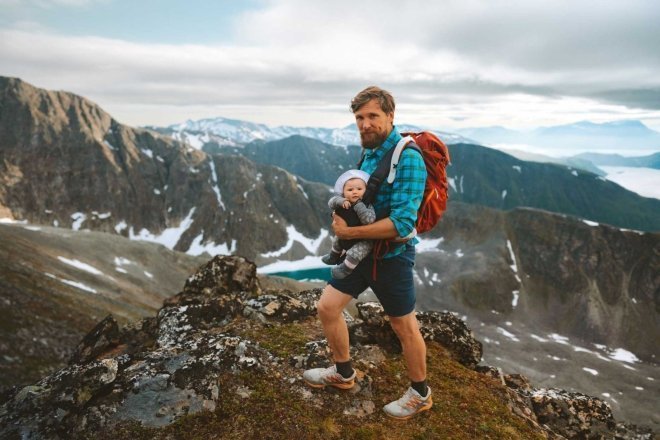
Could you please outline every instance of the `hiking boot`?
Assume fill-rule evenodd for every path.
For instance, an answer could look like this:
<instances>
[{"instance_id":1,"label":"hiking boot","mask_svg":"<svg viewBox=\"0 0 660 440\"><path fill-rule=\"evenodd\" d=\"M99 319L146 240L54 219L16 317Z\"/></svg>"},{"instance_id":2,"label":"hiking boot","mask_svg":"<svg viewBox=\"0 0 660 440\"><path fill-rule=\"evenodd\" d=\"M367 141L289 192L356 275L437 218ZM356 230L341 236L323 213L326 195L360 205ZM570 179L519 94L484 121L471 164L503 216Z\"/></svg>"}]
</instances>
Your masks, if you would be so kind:
<instances>
[{"instance_id":1,"label":"hiking boot","mask_svg":"<svg viewBox=\"0 0 660 440\"><path fill-rule=\"evenodd\" d=\"M326 368L317 368L303 371L303 380L310 386L314 388L322 388L326 386L330 386L341 389L346 390L350 389L354 387L356 374L355 369L349 378L345 378L337 372L335 364L333 366Z\"/></svg>"},{"instance_id":2,"label":"hiking boot","mask_svg":"<svg viewBox=\"0 0 660 440\"><path fill-rule=\"evenodd\" d=\"M410 387L401 398L384 406L384 410L387 415L393 418L401 420L406 420L421 412L428 410L432 407L433 404L431 396L431 391L430 387L428 388L427 395L423 397L411 387Z\"/></svg>"}]
</instances>

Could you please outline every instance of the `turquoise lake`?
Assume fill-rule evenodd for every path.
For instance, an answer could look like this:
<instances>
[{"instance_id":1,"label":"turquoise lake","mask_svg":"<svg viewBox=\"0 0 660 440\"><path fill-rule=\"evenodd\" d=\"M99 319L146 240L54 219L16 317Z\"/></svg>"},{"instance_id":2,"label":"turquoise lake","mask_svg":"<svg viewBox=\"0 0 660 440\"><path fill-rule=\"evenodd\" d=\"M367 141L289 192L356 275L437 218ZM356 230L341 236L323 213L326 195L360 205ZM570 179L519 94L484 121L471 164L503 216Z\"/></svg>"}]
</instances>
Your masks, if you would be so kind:
<instances>
[{"instance_id":1,"label":"turquoise lake","mask_svg":"<svg viewBox=\"0 0 660 440\"><path fill-rule=\"evenodd\" d=\"M290 278L298 280L319 280L326 281L330 279L330 267L325 267L323 268L301 269L302 270L279 272L271 273L268 275L272 275Z\"/></svg>"}]
</instances>

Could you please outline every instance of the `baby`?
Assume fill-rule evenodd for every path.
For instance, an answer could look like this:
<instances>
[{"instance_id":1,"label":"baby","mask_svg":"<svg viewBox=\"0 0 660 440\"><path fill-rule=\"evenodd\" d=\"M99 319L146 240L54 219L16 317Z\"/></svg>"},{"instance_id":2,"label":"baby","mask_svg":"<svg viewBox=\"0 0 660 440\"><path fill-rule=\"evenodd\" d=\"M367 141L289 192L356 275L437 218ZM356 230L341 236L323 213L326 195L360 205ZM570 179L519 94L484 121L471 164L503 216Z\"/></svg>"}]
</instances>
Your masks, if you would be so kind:
<instances>
[{"instance_id":1,"label":"baby","mask_svg":"<svg viewBox=\"0 0 660 440\"><path fill-rule=\"evenodd\" d=\"M329 207L334 210L335 214L340 216L346 220L349 226L357 226L361 224L369 224L374 222L376 218L375 210L371 205L366 206L361 199L365 191L370 174L360 170L353 169L345 172L337 180L334 187L335 195L328 202ZM372 240L344 240L334 237L332 243L332 251L321 258L324 263L330 265L336 265L330 270L334 279L341 279L347 277L360 262L371 252L373 245ZM344 252L346 256L343 262L339 263Z\"/></svg>"}]
</instances>

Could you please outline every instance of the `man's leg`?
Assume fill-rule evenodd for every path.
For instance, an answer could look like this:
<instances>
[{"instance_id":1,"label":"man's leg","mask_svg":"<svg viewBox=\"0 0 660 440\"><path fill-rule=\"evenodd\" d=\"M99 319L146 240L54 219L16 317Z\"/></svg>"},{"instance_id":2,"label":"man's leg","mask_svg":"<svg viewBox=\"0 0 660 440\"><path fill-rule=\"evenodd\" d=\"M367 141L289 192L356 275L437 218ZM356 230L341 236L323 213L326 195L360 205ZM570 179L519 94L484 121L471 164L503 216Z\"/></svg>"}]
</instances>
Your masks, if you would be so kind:
<instances>
[{"instance_id":1,"label":"man's leg","mask_svg":"<svg viewBox=\"0 0 660 440\"><path fill-rule=\"evenodd\" d=\"M397 335L401 343L409 377L412 382L420 382L426 380L426 344L421 334L415 312L414 311L402 317L390 317L391 326Z\"/></svg>"},{"instance_id":2,"label":"man's leg","mask_svg":"<svg viewBox=\"0 0 660 440\"><path fill-rule=\"evenodd\" d=\"M418 322L414 311L401 317L390 317L391 324L401 343L411 385L401 398L386 405L383 409L387 415L396 419L405 420L431 408L433 404L430 387L426 386L426 346L420 331Z\"/></svg>"},{"instance_id":3,"label":"man's leg","mask_svg":"<svg viewBox=\"0 0 660 440\"><path fill-rule=\"evenodd\" d=\"M317 311L323 327L325 336L332 351L335 362L344 362L350 360L349 347L349 336L347 326L343 314L343 310L350 301L352 297L339 291L331 285L327 285L324 290L317 306Z\"/></svg>"},{"instance_id":4,"label":"man's leg","mask_svg":"<svg viewBox=\"0 0 660 440\"><path fill-rule=\"evenodd\" d=\"M327 284L317 306L318 314L323 326L325 336L332 351L335 364L328 368L314 368L303 372L303 378L308 385L317 388L322 388L326 386L330 386L341 389L349 389L354 386L356 374L351 365L350 358L348 329L343 314L344 308L353 297L343 293L332 286Z\"/></svg>"}]
</instances>

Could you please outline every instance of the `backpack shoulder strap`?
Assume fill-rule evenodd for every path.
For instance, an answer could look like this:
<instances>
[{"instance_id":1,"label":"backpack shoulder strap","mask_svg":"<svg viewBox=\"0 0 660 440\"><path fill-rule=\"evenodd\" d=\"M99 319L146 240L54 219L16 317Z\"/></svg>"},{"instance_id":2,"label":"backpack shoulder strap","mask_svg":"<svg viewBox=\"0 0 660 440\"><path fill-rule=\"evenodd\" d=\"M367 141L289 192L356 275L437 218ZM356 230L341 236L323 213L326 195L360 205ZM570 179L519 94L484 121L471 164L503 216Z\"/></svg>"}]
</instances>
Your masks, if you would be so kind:
<instances>
[{"instance_id":1,"label":"backpack shoulder strap","mask_svg":"<svg viewBox=\"0 0 660 440\"><path fill-rule=\"evenodd\" d=\"M371 175L367 183L367 187L362 199L366 205L373 204L382 183L386 180L391 184L394 180L398 163L403 150L408 147L421 151L409 135L399 141L396 146L388 151L379 162L376 169Z\"/></svg>"},{"instance_id":2,"label":"backpack shoulder strap","mask_svg":"<svg viewBox=\"0 0 660 440\"><path fill-rule=\"evenodd\" d=\"M362 151L361 156L356 166L356 169L360 170L363 163L365 159L366 153L366 152L363 148Z\"/></svg>"},{"instance_id":3,"label":"backpack shoulder strap","mask_svg":"<svg viewBox=\"0 0 660 440\"><path fill-rule=\"evenodd\" d=\"M400 160L401 155L404 149L409 146L415 146L419 151L419 147L417 147L412 136L406 136L401 139L397 144L393 150L393 153L391 158L390 165L387 177L387 182L391 185L394 181L396 173L396 169Z\"/></svg>"}]
</instances>

